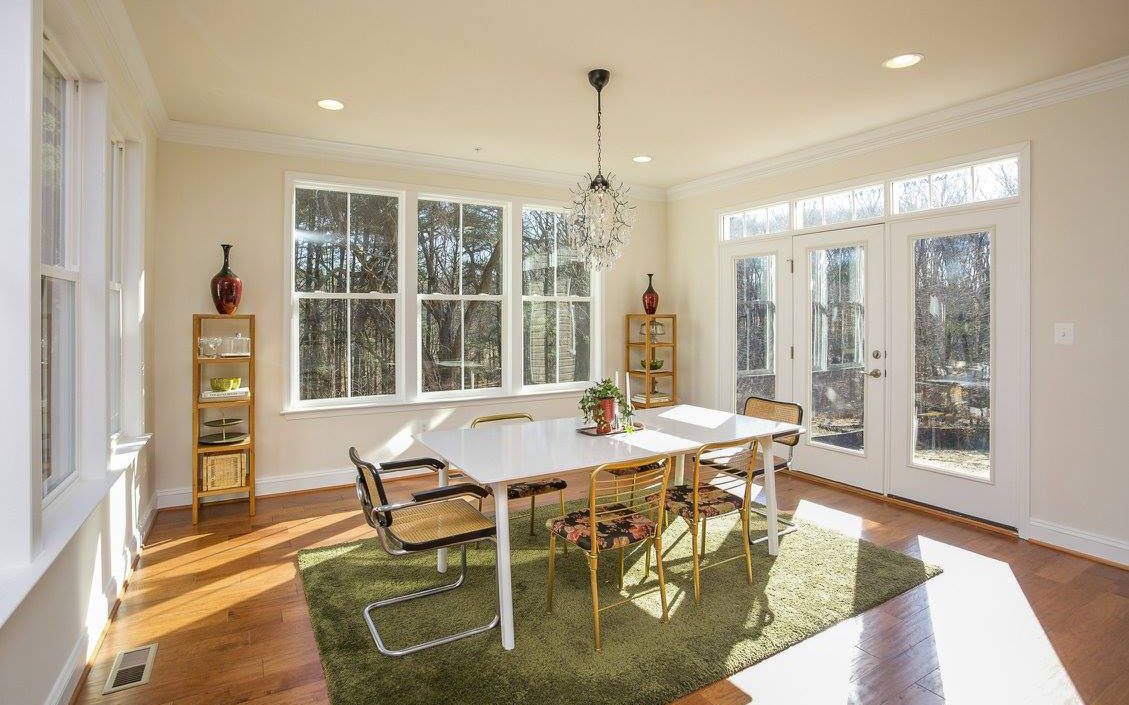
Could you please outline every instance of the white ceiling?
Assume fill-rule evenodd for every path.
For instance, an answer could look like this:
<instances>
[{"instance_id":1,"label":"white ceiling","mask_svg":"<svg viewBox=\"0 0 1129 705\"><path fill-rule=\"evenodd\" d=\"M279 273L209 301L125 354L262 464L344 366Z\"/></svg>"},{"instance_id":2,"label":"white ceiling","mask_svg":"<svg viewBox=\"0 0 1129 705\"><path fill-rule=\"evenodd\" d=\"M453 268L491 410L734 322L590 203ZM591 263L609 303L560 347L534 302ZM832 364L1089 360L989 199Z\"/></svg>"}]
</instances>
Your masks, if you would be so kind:
<instances>
[{"instance_id":1,"label":"white ceiling","mask_svg":"<svg viewBox=\"0 0 1129 705\"><path fill-rule=\"evenodd\" d=\"M605 96L605 163L630 183L667 186L1041 80L1129 54L1129 3L1124 0L884 0L690 1L684 0L425 1L321 0L125 0L167 112L173 120L333 140L578 174L594 168L594 93L585 80L588 68L607 67L613 71ZM911 50L927 55L918 67L897 71L881 68L881 60ZM340 98L347 108L333 113L315 106L324 97ZM632 164L630 157L641 152L655 156L651 165Z\"/></svg>"}]
</instances>

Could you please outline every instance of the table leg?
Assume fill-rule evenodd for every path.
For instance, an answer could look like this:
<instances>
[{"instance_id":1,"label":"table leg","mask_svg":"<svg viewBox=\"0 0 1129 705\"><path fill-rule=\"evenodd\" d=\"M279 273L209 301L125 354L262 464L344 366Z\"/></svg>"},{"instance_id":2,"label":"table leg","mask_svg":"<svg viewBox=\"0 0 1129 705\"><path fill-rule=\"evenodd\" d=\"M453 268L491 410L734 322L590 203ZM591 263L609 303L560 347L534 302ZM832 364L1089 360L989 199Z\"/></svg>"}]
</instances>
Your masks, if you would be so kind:
<instances>
[{"instance_id":1,"label":"table leg","mask_svg":"<svg viewBox=\"0 0 1129 705\"><path fill-rule=\"evenodd\" d=\"M778 512L775 479L775 462L773 440L770 436L769 438L761 439L761 451L764 474L764 488L766 499L767 541L767 548L769 555L778 555L778 531L777 510Z\"/></svg>"},{"instance_id":2,"label":"table leg","mask_svg":"<svg viewBox=\"0 0 1129 705\"><path fill-rule=\"evenodd\" d=\"M677 456L675 466L674 485L682 485L685 481L685 473L688 457L686 454L681 454Z\"/></svg>"},{"instance_id":3,"label":"table leg","mask_svg":"<svg viewBox=\"0 0 1129 705\"><path fill-rule=\"evenodd\" d=\"M507 485L503 482L493 483L494 497L494 518L496 526L498 606L503 648L511 651L515 646L512 598L508 504L507 497Z\"/></svg>"},{"instance_id":4,"label":"table leg","mask_svg":"<svg viewBox=\"0 0 1129 705\"><path fill-rule=\"evenodd\" d=\"M447 572L448 562L448 551L445 547L437 550L437 569L439 573L443 573ZM445 464L439 471L439 479L438 483L439 487L446 487L449 482L449 467Z\"/></svg>"}]
</instances>

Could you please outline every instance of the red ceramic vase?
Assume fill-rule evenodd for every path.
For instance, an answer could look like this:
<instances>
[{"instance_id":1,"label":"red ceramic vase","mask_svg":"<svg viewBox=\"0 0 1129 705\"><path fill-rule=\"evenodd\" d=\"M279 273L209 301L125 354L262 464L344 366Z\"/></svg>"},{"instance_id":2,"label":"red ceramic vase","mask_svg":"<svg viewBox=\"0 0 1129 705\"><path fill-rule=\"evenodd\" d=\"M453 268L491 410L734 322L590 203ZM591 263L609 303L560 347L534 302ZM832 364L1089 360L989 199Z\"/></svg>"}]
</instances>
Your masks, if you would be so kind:
<instances>
[{"instance_id":1,"label":"red ceramic vase","mask_svg":"<svg viewBox=\"0 0 1129 705\"><path fill-rule=\"evenodd\" d=\"M653 286L653 273L648 273L648 286L642 296L642 298L645 314L652 315L656 313L659 298L657 293Z\"/></svg>"},{"instance_id":2,"label":"red ceramic vase","mask_svg":"<svg viewBox=\"0 0 1129 705\"><path fill-rule=\"evenodd\" d=\"M236 313L241 298L243 286L240 278L229 267L229 254L232 244L221 244L223 251L223 265L221 269L211 280L211 294L217 313L228 315Z\"/></svg>"},{"instance_id":3,"label":"red ceramic vase","mask_svg":"<svg viewBox=\"0 0 1129 705\"><path fill-rule=\"evenodd\" d=\"M602 416L602 420L598 421L596 431L599 434L605 434L610 433L612 426L611 426L615 413L615 404L616 400L610 397L599 400Z\"/></svg>"}]
</instances>

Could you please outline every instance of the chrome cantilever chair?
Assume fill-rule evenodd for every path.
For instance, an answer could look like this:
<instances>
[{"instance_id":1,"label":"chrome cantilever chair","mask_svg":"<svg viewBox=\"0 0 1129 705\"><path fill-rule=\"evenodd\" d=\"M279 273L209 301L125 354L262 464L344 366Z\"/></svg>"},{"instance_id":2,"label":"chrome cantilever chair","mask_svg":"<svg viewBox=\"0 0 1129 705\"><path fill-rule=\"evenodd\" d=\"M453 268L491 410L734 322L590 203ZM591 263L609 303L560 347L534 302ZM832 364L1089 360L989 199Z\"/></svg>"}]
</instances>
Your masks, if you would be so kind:
<instances>
[{"instance_id":1,"label":"chrome cantilever chair","mask_svg":"<svg viewBox=\"0 0 1129 705\"><path fill-rule=\"evenodd\" d=\"M499 624L497 610L490 623L461 632L433 639L400 649L390 649L384 644L372 617L373 610L400 602L433 595L458 588L466 580L466 545L483 540L495 541L495 524L462 497L482 498L486 495L484 489L475 484L459 484L412 493L413 500L394 503L389 502L380 477L381 472L417 468L438 469L445 466L443 462L432 458L423 458L382 463L378 467L360 458L355 448L350 447L348 453L358 472L357 493L367 523L375 529L383 547L390 555L397 556L443 548L461 547L461 572L454 582L373 602L364 608L363 615L379 652L389 656L401 656L489 631Z\"/></svg>"},{"instance_id":2,"label":"chrome cantilever chair","mask_svg":"<svg viewBox=\"0 0 1129 705\"><path fill-rule=\"evenodd\" d=\"M750 454L754 452L747 448L715 449L702 454L700 459L701 465L742 479L751 464L753 476L763 475L762 459L760 453ZM803 420L803 408L798 404L754 396L750 396L746 401L742 414L747 416L800 425ZM773 456L774 467L776 471L789 469L794 455L794 450L799 441L799 435L791 435L774 439L776 443L787 446L787 457ZM777 520L789 528L779 533L781 535L795 531L793 522L783 519ZM766 516L765 512L751 505L749 510L762 516ZM752 540L753 544L767 541L767 537Z\"/></svg>"}]
</instances>

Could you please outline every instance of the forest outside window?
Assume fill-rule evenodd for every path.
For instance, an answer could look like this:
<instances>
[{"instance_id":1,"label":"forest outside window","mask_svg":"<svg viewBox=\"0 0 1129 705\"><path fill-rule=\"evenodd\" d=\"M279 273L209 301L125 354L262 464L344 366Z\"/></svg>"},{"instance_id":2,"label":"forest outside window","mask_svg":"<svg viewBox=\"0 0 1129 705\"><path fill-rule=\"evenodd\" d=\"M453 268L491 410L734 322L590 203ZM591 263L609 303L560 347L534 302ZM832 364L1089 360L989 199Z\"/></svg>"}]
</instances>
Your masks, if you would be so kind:
<instances>
[{"instance_id":1,"label":"forest outside window","mask_svg":"<svg viewBox=\"0 0 1129 705\"><path fill-rule=\"evenodd\" d=\"M557 384L587 381L591 379L592 327L592 273L586 262L567 245L565 216L560 209L527 208L522 211L522 269L523 381L525 385Z\"/></svg>"},{"instance_id":2,"label":"forest outside window","mask_svg":"<svg viewBox=\"0 0 1129 705\"><path fill-rule=\"evenodd\" d=\"M397 331L399 278L398 248L401 214L401 197L394 193L298 187L294 190L293 284L297 369L297 401L389 397L397 394Z\"/></svg>"},{"instance_id":3,"label":"forest outside window","mask_svg":"<svg viewBox=\"0 0 1129 705\"><path fill-rule=\"evenodd\" d=\"M420 324L419 348L421 393L501 388L503 381L502 311L504 231L507 209L500 204L420 198L418 204L417 278Z\"/></svg>"}]
</instances>

